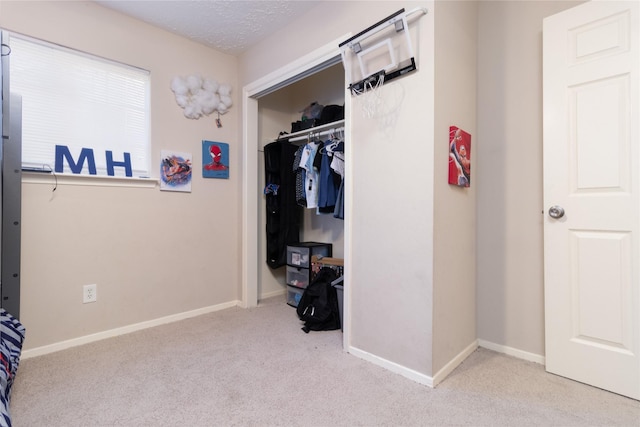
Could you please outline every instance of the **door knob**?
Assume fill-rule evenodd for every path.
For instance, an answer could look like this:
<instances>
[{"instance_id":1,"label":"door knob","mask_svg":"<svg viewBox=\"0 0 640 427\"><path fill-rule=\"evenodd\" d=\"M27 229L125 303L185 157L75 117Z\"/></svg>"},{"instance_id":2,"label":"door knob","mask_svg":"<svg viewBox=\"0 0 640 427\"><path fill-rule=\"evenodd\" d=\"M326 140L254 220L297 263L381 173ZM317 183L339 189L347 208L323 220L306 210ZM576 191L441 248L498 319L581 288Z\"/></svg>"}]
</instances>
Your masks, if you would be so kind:
<instances>
[{"instance_id":1,"label":"door knob","mask_svg":"<svg viewBox=\"0 0 640 427\"><path fill-rule=\"evenodd\" d=\"M558 219L564 216L565 212L563 208L559 206L555 205L549 209L549 216L550 216L555 219Z\"/></svg>"}]
</instances>

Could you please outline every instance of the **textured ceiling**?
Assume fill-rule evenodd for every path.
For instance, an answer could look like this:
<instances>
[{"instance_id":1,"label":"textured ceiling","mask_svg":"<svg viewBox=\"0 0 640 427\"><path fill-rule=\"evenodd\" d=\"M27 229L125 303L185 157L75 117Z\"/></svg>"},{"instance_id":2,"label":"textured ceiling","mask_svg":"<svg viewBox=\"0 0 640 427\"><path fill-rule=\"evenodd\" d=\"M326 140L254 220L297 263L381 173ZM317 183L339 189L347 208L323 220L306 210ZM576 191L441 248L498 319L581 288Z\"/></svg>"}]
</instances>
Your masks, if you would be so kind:
<instances>
[{"instance_id":1,"label":"textured ceiling","mask_svg":"<svg viewBox=\"0 0 640 427\"><path fill-rule=\"evenodd\" d=\"M275 32L290 21L303 14L319 3L319 1L283 0L260 0L256 1L234 0L93 0L97 3L148 23L207 45L226 53L238 55L267 36Z\"/></svg>"}]
</instances>

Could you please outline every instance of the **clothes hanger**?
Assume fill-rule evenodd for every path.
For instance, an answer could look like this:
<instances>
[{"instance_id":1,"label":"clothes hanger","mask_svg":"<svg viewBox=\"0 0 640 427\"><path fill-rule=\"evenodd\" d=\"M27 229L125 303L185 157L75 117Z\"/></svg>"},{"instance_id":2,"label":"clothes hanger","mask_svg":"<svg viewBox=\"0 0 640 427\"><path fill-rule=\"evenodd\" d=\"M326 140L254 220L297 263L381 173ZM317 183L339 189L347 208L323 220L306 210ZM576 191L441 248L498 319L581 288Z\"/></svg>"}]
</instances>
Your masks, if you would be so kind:
<instances>
[{"instance_id":1,"label":"clothes hanger","mask_svg":"<svg viewBox=\"0 0 640 427\"><path fill-rule=\"evenodd\" d=\"M333 152L333 151L342 141L342 139L338 137L335 136L335 133L332 132L331 137L331 141L327 148L328 151ZM336 131L334 130L333 130L334 132ZM340 132L340 130L337 131Z\"/></svg>"}]
</instances>

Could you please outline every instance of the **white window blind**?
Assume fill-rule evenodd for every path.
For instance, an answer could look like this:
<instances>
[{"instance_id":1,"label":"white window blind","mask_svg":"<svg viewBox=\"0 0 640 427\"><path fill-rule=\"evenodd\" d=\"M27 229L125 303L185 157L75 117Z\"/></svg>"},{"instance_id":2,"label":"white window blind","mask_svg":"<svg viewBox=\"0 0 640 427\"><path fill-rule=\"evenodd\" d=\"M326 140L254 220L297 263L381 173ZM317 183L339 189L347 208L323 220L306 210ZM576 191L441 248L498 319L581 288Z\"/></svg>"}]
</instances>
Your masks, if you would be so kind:
<instances>
[{"instance_id":1,"label":"white window blind","mask_svg":"<svg viewBox=\"0 0 640 427\"><path fill-rule=\"evenodd\" d=\"M136 68L58 46L12 34L10 38L10 91L22 96L23 103L22 122L22 157L23 167L41 167L45 165L54 169L56 145L66 146L73 159L78 163L83 148L93 150L97 175L107 175L107 151L112 151L113 176L125 176L125 168L117 165L125 161L125 153L130 153L132 176L149 176L150 162L149 72ZM86 160L81 172L84 176L90 173ZM63 172L72 172L65 159Z\"/></svg>"}]
</instances>

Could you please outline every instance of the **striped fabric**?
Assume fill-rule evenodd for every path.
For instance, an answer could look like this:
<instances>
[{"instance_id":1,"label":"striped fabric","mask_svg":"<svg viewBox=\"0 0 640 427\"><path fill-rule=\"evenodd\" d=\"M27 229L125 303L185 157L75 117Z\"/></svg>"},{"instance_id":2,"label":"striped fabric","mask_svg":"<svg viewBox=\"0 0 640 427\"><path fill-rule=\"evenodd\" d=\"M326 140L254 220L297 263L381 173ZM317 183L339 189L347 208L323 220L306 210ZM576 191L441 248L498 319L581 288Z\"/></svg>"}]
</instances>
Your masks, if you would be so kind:
<instances>
[{"instance_id":1,"label":"striped fabric","mask_svg":"<svg viewBox=\"0 0 640 427\"><path fill-rule=\"evenodd\" d=\"M21 351L25 335L25 328L17 319L0 307L0 326L1 330L0 351L0 426L11 427L11 420L9 412L9 404L11 388L18 368Z\"/></svg>"}]
</instances>

